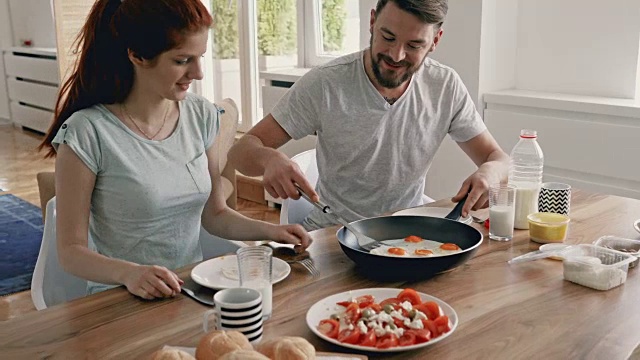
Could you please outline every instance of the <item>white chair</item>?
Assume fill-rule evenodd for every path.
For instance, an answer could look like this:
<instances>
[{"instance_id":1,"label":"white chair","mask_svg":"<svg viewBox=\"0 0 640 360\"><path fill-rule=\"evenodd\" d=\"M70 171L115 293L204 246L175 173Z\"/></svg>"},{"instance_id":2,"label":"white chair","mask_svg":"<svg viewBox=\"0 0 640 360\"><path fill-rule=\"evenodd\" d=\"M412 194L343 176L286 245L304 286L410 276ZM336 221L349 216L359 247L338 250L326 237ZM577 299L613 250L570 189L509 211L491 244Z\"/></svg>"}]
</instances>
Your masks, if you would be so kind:
<instances>
[{"instance_id":1,"label":"white chair","mask_svg":"<svg viewBox=\"0 0 640 360\"><path fill-rule=\"evenodd\" d=\"M306 200L302 198L295 200L289 198L282 201L280 220L280 224L302 224L304 220L314 207ZM292 160L297 163L300 168L311 185L315 187L318 179L318 172L316 156L316 149L311 149L298 154L292 157Z\"/></svg>"},{"instance_id":2,"label":"white chair","mask_svg":"<svg viewBox=\"0 0 640 360\"><path fill-rule=\"evenodd\" d=\"M42 310L48 307L76 299L87 295L87 281L65 272L59 263L58 259L56 235L56 198L52 197L46 205L46 215L42 243L32 278L31 289L32 300L37 310ZM201 227L200 232L200 242L204 260L229 253L234 253L240 246L246 246L244 242L227 240L210 234ZM89 239L91 248L91 239Z\"/></svg>"}]
</instances>

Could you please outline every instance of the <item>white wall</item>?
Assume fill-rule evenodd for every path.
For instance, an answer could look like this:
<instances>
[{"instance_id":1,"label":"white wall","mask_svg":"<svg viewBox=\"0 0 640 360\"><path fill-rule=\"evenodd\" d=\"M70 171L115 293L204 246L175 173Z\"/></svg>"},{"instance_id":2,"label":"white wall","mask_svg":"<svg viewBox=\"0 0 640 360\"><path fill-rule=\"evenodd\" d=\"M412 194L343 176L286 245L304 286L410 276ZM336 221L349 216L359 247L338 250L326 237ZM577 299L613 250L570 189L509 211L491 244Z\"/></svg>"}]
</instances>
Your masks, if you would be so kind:
<instances>
[{"instance_id":1,"label":"white wall","mask_svg":"<svg viewBox=\"0 0 640 360\"><path fill-rule=\"evenodd\" d=\"M517 63L517 88L536 91L625 98L636 98L638 62L640 38L640 1L636 0L519 0Z\"/></svg>"},{"instance_id":2,"label":"white wall","mask_svg":"<svg viewBox=\"0 0 640 360\"><path fill-rule=\"evenodd\" d=\"M31 39L34 47L41 47L52 48L56 47L55 30L51 5L50 0L8 0L11 14L11 22L13 26L13 46L19 46L22 40Z\"/></svg>"}]
</instances>

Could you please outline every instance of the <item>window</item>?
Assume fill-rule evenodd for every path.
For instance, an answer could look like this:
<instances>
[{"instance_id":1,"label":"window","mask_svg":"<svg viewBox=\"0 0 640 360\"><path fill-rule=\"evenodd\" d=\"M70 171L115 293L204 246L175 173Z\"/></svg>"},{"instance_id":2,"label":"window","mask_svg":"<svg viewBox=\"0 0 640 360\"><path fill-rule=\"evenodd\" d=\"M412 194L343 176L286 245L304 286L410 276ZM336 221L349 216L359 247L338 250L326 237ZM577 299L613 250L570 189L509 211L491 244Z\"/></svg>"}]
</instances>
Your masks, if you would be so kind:
<instances>
[{"instance_id":1,"label":"window","mask_svg":"<svg viewBox=\"0 0 640 360\"><path fill-rule=\"evenodd\" d=\"M213 15L214 23L210 39L211 49L204 62L205 77L195 90L213 101L232 97L240 110L240 131L246 131L263 117L261 102L261 85L260 72L288 68L316 66L344 54L360 50L360 34L359 1L349 0L202 0Z\"/></svg>"}]
</instances>

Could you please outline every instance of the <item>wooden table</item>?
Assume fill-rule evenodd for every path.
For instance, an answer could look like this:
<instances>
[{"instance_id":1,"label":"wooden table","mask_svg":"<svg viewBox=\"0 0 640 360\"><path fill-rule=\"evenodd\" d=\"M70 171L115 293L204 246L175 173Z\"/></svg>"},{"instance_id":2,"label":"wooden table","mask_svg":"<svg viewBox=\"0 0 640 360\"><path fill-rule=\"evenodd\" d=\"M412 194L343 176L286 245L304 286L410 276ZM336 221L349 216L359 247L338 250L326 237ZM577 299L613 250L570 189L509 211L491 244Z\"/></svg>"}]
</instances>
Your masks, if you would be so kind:
<instances>
[{"instance_id":1,"label":"wooden table","mask_svg":"<svg viewBox=\"0 0 640 360\"><path fill-rule=\"evenodd\" d=\"M299 335L311 341L319 351L349 351L320 340L306 326L305 315L308 308L318 300L339 292L368 287L411 287L444 300L456 310L460 320L458 328L450 337L436 344L417 351L394 354L389 358L478 359L516 358L531 359L626 359L640 342L640 269L631 269L624 285L605 292L597 291L562 280L562 262L543 260L510 266L506 261L515 256L537 249L538 244L529 241L527 231L517 231L513 241L504 243L485 240L475 257L455 270L426 281L414 283L378 283L361 277L336 243L335 227L313 232L314 243L309 251L323 274L318 278L313 278L299 266L294 265L290 277L274 286L274 314L265 326L265 338L287 335ZM34 313L0 324L0 359L63 358L140 358L166 345L195 346L202 334L201 317L206 307L183 295L170 299L149 302L133 297L121 287ZM636 239L640 237L632 227L633 220L640 218L640 201L631 199L574 191L571 208L571 229L566 243L590 243L603 235L616 235ZM179 271L181 277L189 276L191 266ZM486 236L487 230L474 223Z\"/></svg>"}]
</instances>

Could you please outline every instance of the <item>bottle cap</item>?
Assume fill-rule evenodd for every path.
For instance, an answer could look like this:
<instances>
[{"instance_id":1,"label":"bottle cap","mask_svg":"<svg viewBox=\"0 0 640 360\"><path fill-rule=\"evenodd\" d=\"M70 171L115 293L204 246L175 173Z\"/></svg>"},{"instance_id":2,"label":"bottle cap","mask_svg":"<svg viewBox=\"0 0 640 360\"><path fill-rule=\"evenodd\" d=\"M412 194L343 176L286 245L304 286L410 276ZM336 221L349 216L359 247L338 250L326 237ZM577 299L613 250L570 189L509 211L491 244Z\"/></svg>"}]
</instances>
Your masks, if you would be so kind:
<instances>
[{"instance_id":1,"label":"bottle cap","mask_svg":"<svg viewBox=\"0 0 640 360\"><path fill-rule=\"evenodd\" d=\"M521 129L520 137L522 138L529 139L533 139L537 138L537 131L534 130L524 129L522 131Z\"/></svg>"}]
</instances>

